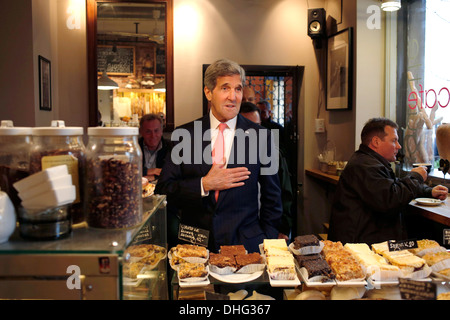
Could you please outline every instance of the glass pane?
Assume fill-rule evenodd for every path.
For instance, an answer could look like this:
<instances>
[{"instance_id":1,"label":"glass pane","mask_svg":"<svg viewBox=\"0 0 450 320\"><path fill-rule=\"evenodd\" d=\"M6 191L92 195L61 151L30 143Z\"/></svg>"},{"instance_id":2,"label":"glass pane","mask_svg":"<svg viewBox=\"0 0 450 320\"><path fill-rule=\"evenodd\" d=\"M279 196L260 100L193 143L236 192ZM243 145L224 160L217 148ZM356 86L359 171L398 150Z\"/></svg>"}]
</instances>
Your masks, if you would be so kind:
<instances>
[{"instance_id":1,"label":"glass pane","mask_svg":"<svg viewBox=\"0 0 450 320\"><path fill-rule=\"evenodd\" d=\"M165 119L166 111L165 75L166 71L165 60L165 31L166 5L162 3L99 3L97 5L97 38L98 94L98 107L101 118L100 125L111 126L138 126L138 121L144 114L151 113L159 114ZM100 84L105 82L110 83L113 87L100 88Z\"/></svg>"}]
</instances>

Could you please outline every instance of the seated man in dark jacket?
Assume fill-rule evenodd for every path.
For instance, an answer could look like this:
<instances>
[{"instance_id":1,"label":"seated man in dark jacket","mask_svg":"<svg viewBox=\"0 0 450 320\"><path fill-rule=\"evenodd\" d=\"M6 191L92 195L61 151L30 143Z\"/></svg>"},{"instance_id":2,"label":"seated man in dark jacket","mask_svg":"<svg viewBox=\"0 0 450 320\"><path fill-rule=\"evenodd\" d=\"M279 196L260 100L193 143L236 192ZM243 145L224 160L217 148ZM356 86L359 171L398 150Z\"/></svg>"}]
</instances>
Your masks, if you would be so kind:
<instances>
[{"instance_id":1,"label":"seated man in dark jacket","mask_svg":"<svg viewBox=\"0 0 450 320\"><path fill-rule=\"evenodd\" d=\"M143 158L143 177L145 177L152 181L158 178L162 169L166 155L170 153L172 147L171 142L164 139L163 136L163 120L160 115L154 114L145 114L140 121L139 134L140 132L139 144L142 150Z\"/></svg>"},{"instance_id":2,"label":"seated man in dark jacket","mask_svg":"<svg viewBox=\"0 0 450 320\"><path fill-rule=\"evenodd\" d=\"M402 211L408 205L410 201L418 197L432 197L442 199L447 197L448 189L443 186L428 187L424 183L427 177L427 173L424 167L413 168L404 178L397 178L389 164L396 160L397 151L402 148L398 142L397 124L389 119L381 118L368 120L363 129L361 135L362 142L359 149L352 156L340 177L332 207L328 240L354 243L361 242L369 244L391 240L403 240L407 239L402 220Z\"/></svg>"}]
</instances>

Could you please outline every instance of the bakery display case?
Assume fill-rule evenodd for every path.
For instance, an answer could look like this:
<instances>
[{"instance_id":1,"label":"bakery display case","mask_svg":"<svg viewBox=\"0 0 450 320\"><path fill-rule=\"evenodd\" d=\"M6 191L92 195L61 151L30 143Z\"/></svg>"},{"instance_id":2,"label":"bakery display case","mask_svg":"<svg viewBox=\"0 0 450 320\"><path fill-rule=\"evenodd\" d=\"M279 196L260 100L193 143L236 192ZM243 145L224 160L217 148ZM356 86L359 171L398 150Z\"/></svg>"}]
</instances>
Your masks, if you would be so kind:
<instances>
[{"instance_id":1,"label":"bakery display case","mask_svg":"<svg viewBox=\"0 0 450 320\"><path fill-rule=\"evenodd\" d=\"M0 244L0 299L56 299L60 300L81 299L91 300L110 299L133 299L162 300L168 299L167 261L166 210L166 196L154 195L143 199L144 222L132 228L122 229L100 229L88 227L85 223L74 225L70 234L66 238L49 241L32 241L23 239L17 230L7 242Z\"/></svg>"},{"instance_id":2,"label":"bakery display case","mask_svg":"<svg viewBox=\"0 0 450 320\"><path fill-rule=\"evenodd\" d=\"M387 241L374 244L370 246L364 243L348 243L344 245L338 241L320 240L314 235L297 236L288 246L283 239L266 239L260 246L260 253L242 253L246 249L241 245L221 246L219 252L205 254L205 249L195 245L178 245L169 250L169 261L172 272L171 281L171 293L173 299L182 300L339 300L411 300L422 299L433 300L450 299L450 252L435 241L430 239L399 241ZM199 273L199 264L203 267ZM261 263L264 268L258 268Z\"/></svg>"}]
</instances>

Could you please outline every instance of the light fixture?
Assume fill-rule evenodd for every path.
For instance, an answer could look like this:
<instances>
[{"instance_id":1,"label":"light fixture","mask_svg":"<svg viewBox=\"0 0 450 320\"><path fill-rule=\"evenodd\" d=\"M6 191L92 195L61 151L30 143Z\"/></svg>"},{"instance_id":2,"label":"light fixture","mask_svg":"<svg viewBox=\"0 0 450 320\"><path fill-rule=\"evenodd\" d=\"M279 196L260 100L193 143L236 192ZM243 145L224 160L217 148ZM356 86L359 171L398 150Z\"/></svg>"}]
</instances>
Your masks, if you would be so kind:
<instances>
[{"instance_id":1,"label":"light fixture","mask_svg":"<svg viewBox=\"0 0 450 320\"><path fill-rule=\"evenodd\" d=\"M385 11L396 11L400 9L401 7L401 0L382 0L381 8Z\"/></svg>"},{"instance_id":2,"label":"light fixture","mask_svg":"<svg viewBox=\"0 0 450 320\"><path fill-rule=\"evenodd\" d=\"M165 92L166 90L165 80L162 80L162 81L156 84L153 89L156 91Z\"/></svg>"},{"instance_id":3,"label":"light fixture","mask_svg":"<svg viewBox=\"0 0 450 320\"><path fill-rule=\"evenodd\" d=\"M98 80L98 90L111 90L119 88L118 84L114 81L108 77L106 71L103 71L102 75Z\"/></svg>"}]
</instances>

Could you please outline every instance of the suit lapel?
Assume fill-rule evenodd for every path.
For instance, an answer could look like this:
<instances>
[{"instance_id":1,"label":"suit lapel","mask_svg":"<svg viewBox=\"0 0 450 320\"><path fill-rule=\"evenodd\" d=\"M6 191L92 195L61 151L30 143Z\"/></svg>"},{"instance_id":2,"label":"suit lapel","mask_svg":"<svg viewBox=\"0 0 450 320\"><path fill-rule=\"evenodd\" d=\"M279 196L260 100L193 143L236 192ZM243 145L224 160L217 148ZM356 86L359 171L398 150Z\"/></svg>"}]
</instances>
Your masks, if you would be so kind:
<instances>
[{"instance_id":1,"label":"suit lapel","mask_svg":"<svg viewBox=\"0 0 450 320\"><path fill-rule=\"evenodd\" d=\"M203 155L202 153L202 163L201 167L202 175L205 176L211 168L213 166L209 163L212 163L211 149L210 147L209 152L204 152L206 148L210 146L211 142L211 138L210 125L209 113L201 119L201 123L202 125L201 129L202 135L200 138L201 139ZM196 141L193 143L199 143L200 141ZM206 134L204 133L207 132Z\"/></svg>"}]
</instances>

